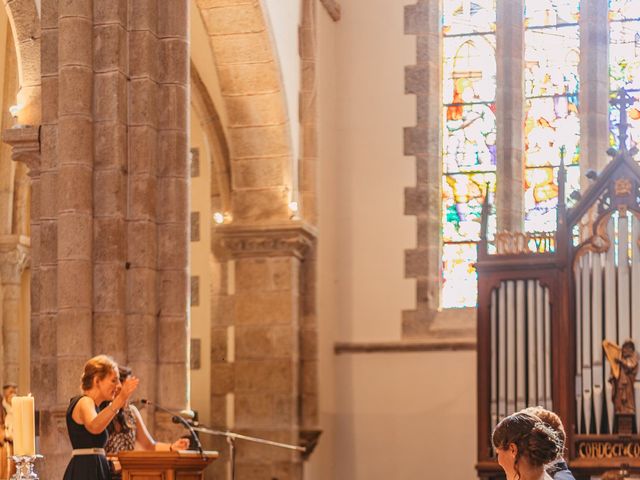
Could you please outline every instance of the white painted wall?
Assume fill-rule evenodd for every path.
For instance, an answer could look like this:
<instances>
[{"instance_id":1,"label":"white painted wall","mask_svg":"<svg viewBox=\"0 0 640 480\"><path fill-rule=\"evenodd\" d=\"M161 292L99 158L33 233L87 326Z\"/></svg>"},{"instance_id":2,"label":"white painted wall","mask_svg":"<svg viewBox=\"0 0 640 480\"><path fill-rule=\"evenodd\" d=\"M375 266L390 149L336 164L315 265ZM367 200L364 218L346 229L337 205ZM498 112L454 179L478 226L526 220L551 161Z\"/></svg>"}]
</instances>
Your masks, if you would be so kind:
<instances>
[{"instance_id":1,"label":"white painted wall","mask_svg":"<svg viewBox=\"0 0 640 480\"><path fill-rule=\"evenodd\" d=\"M190 242L190 275L200 277L199 284L199 305L190 307L191 338L201 339L201 368L197 370L190 370L190 407L199 412L199 420L205 425L209 425L211 398L211 375L210 362L211 340L211 298L212 272L210 263L211 227L211 152L201 125L202 120L198 118L193 109L191 109L190 130L190 148L199 148L200 160L200 176L190 178L191 192L190 211L200 213L200 240L196 242Z\"/></svg>"},{"instance_id":2,"label":"white painted wall","mask_svg":"<svg viewBox=\"0 0 640 480\"><path fill-rule=\"evenodd\" d=\"M369 354L340 356L336 361L337 373L336 393L338 409L334 416L333 461L334 472L317 478L341 480L368 480L473 479L476 442L475 413L475 353L430 353Z\"/></svg>"},{"instance_id":3,"label":"white painted wall","mask_svg":"<svg viewBox=\"0 0 640 480\"><path fill-rule=\"evenodd\" d=\"M415 159L403 156L403 127L415 125L415 97L404 94L404 68L415 63L415 37L404 35L404 5L414 1L392 2L386 0L343 0L341 21L334 23L318 3L319 145L320 150L318 311L320 368L320 422L324 432L317 450L306 466L306 480L415 480L425 478L475 479L476 431L476 407L475 352L443 352L334 355L334 342L401 341L401 311L415 308L415 282L404 278L404 251L416 245L415 219L404 215L404 188L415 185Z\"/></svg>"},{"instance_id":4,"label":"white painted wall","mask_svg":"<svg viewBox=\"0 0 640 480\"><path fill-rule=\"evenodd\" d=\"M319 70L321 77L319 85L321 170L320 181L320 227L324 240L321 245L321 263L331 262L338 286L338 324L337 339L364 341L399 340L401 335L401 311L415 307L415 282L404 278L404 250L415 246L415 219L404 215L404 187L415 185L415 160L403 155L403 127L415 124L415 98L404 94L404 67L415 62L415 39L403 34L403 4L384 0L352 0L342 3L342 19L332 24L323 8L319 7ZM329 223L335 226L335 251L322 250L327 244L325 229ZM335 159L329 159L323 152L328 142L335 142ZM332 102L334 110L333 115L326 111L325 102Z\"/></svg>"}]
</instances>

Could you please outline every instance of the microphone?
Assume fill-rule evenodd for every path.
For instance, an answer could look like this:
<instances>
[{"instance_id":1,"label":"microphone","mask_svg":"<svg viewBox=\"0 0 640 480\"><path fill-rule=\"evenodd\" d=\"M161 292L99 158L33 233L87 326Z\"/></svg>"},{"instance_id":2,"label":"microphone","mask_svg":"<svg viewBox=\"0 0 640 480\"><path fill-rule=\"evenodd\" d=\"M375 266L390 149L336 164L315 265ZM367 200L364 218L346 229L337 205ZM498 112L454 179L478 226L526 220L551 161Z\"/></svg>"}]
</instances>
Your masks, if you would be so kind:
<instances>
[{"instance_id":1,"label":"microphone","mask_svg":"<svg viewBox=\"0 0 640 480\"><path fill-rule=\"evenodd\" d=\"M182 413L191 413L193 419L193 412L191 411L184 410L178 413L174 412L146 399L140 399L140 403L144 405L148 405L155 406L156 408L169 414L172 416L172 422L176 424L180 424L184 426L190 433L191 438L192 438L199 453L204 456L204 452L199 438L190 423L182 417Z\"/></svg>"},{"instance_id":2,"label":"microphone","mask_svg":"<svg viewBox=\"0 0 640 480\"><path fill-rule=\"evenodd\" d=\"M195 417L195 413L193 410L189 409L184 409L177 412L179 416L190 421L194 419ZM148 399L141 399L133 402L132 403L137 404L148 405L146 404L152 405L152 402L147 400ZM171 412L172 414L176 414L176 413L176 412Z\"/></svg>"}]
</instances>

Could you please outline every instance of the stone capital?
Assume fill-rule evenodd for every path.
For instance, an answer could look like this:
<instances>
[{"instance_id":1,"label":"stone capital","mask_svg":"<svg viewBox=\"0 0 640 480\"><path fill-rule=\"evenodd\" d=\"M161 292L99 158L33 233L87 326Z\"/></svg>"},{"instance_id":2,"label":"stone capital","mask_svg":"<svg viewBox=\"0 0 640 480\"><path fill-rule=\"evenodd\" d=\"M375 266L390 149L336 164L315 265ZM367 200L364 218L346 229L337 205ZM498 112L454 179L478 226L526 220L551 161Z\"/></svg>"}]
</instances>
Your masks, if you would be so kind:
<instances>
[{"instance_id":1,"label":"stone capital","mask_svg":"<svg viewBox=\"0 0 640 480\"><path fill-rule=\"evenodd\" d=\"M3 285L20 283L22 274L29 265L30 261L30 238L17 235L5 235L0 237L0 279Z\"/></svg>"},{"instance_id":2,"label":"stone capital","mask_svg":"<svg viewBox=\"0 0 640 480\"><path fill-rule=\"evenodd\" d=\"M39 126L25 125L21 125L3 130L2 140L12 147L12 160L22 162L28 167L31 172L37 171L40 165L40 130Z\"/></svg>"},{"instance_id":3,"label":"stone capital","mask_svg":"<svg viewBox=\"0 0 640 480\"><path fill-rule=\"evenodd\" d=\"M293 256L301 260L313 245L317 234L314 228L302 222L295 222L288 224L266 225L233 225L214 226L212 234L212 249L219 257L229 259L254 257Z\"/></svg>"}]
</instances>

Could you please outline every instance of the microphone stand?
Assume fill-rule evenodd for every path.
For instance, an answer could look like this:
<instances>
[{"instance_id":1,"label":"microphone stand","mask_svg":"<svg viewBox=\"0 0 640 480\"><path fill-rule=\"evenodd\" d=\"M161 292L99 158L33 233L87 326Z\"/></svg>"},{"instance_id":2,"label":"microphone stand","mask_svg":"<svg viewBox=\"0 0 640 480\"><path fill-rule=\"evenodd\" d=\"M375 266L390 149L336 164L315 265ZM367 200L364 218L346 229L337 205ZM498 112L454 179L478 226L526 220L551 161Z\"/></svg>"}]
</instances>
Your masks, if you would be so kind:
<instances>
[{"instance_id":1,"label":"microphone stand","mask_svg":"<svg viewBox=\"0 0 640 480\"><path fill-rule=\"evenodd\" d=\"M204 452L201 443L197 434L195 430L189 422L188 422L178 414L157 404L145 399L139 400L142 404L155 406L158 409L172 416L172 422L174 423L183 425L189 432L191 437L194 441L196 447L201 456L204 457Z\"/></svg>"},{"instance_id":2,"label":"microphone stand","mask_svg":"<svg viewBox=\"0 0 640 480\"><path fill-rule=\"evenodd\" d=\"M195 431L212 435L225 437L229 447L231 463L231 480L235 480L235 463L236 455L235 440L237 439L249 441L256 443L268 445L302 452L306 452L306 448L300 446L287 444L249 436L243 435L228 431L221 431L197 426L191 428Z\"/></svg>"}]
</instances>

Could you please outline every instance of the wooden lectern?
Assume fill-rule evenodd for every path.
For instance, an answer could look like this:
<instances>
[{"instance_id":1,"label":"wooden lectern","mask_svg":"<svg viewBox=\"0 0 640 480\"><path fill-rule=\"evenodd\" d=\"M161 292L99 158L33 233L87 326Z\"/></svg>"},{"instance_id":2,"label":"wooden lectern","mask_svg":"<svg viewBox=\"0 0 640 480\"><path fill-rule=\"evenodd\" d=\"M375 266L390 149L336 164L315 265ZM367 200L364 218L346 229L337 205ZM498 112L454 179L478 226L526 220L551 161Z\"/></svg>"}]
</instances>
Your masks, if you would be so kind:
<instances>
[{"instance_id":1,"label":"wooden lectern","mask_svg":"<svg viewBox=\"0 0 640 480\"><path fill-rule=\"evenodd\" d=\"M218 452L212 451L207 451L202 454L195 451L163 452L147 451L130 451L118 453L118 458L122 468L122 480L204 480L204 471L209 464L219 456Z\"/></svg>"}]
</instances>

